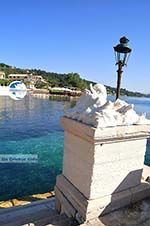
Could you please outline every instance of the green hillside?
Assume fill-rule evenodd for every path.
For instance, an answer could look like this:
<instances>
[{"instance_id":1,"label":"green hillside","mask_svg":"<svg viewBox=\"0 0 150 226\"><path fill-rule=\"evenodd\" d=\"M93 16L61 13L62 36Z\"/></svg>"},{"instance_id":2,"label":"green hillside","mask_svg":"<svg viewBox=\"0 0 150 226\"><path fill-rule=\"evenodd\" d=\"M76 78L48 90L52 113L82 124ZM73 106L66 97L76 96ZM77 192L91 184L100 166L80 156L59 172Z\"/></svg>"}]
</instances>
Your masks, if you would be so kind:
<instances>
[{"instance_id":1,"label":"green hillside","mask_svg":"<svg viewBox=\"0 0 150 226\"><path fill-rule=\"evenodd\" d=\"M44 70L36 69L23 69L15 67L2 63L0 63L0 70L5 72L6 76L6 77L10 74L18 74L16 73L22 74L26 73L34 75L39 75L43 77L47 82L49 86L53 87L57 86L62 87L75 87L78 89L84 90L85 88L89 88L90 83L96 84L92 81L86 80L82 78L81 77L78 73L72 73L74 72L68 73L62 73L48 72ZM129 91L125 89L121 89L121 95L131 96L142 97L150 97L150 95L142 94L143 93ZM115 94L116 89L112 87L106 85L108 94L112 95L116 95ZM42 89L42 85L44 86L45 84L40 84Z\"/></svg>"}]
</instances>

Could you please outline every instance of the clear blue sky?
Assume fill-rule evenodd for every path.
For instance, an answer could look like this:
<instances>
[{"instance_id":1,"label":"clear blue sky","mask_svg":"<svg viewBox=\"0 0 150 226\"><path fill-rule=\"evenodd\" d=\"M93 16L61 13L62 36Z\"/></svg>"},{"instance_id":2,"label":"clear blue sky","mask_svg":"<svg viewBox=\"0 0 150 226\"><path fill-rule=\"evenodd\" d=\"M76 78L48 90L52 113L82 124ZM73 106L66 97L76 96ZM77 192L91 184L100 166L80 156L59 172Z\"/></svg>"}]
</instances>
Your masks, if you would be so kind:
<instances>
[{"instance_id":1,"label":"clear blue sky","mask_svg":"<svg viewBox=\"0 0 150 226\"><path fill-rule=\"evenodd\" d=\"M150 0L126 0L125 2L117 0L23 0L5 0L1 1L0 24L1 31L0 34L0 61L15 66L25 68L39 68L56 72L76 72L80 73L82 77L116 87L116 69L114 59L113 46L117 44L120 37L125 35L129 38L131 47L133 51L129 60L128 67L124 69L124 73L122 81L122 87L132 90L136 90L146 92L150 92L150 74L149 70L150 60Z\"/></svg>"}]
</instances>

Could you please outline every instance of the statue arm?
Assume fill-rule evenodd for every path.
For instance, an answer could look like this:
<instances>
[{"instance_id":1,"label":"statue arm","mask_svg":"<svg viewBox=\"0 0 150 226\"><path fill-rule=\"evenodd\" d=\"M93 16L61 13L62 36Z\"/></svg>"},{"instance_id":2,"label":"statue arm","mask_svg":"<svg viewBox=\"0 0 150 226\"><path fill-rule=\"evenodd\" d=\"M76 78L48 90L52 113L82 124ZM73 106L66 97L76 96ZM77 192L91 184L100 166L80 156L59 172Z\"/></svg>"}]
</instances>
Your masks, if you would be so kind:
<instances>
[{"instance_id":1,"label":"statue arm","mask_svg":"<svg viewBox=\"0 0 150 226\"><path fill-rule=\"evenodd\" d=\"M90 89L92 94L96 94L97 93L95 89L94 89L92 84L90 84Z\"/></svg>"}]
</instances>

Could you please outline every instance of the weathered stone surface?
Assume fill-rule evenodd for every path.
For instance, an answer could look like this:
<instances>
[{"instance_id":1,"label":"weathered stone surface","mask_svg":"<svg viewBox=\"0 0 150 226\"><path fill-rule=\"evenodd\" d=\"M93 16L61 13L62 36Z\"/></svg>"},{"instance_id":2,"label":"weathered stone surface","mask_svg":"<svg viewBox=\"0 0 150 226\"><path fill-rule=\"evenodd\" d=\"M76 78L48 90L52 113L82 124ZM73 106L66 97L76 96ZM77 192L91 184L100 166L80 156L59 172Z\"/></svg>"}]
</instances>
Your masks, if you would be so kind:
<instances>
[{"instance_id":1,"label":"weathered stone surface","mask_svg":"<svg viewBox=\"0 0 150 226\"><path fill-rule=\"evenodd\" d=\"M67 216L71 217L72 216L73 218L73 215L69 209L70 209L70 203L76 209L77 213L81 216L80 218L88 220L88 219L92 219L99 216L99 215L105 211L109 212L117 208L121 207L121 202L125 204L125 200L127 204L129 204L131 199L131 194L130 192L126 192L118 193L113 195L113 203L112 201L112 197L111 195L103 197L99 199L92 200L88 200L63 176L59 176L59 178L57 178L57 185L60 189L61 190L59 195L57 195L57 187L55 187L56 195L56 201L58 198L61 204L62 205L66 205L65 209ZM61 196L61 194L65 199L64 201ZM119 199L119 205L116 204ZM124 202L123 202L123 198L125 198ZM66 204L68 201L68 207ZM108 207L109 205L109 208L105 208ZM70 214L67 213L70 212ZM122 202L120 200L121 199Z\"/></svg>"},{"instance_id":2,"label":"weathered stone surface","mask_svg":"<svg viewBox=\"0 0 150 226\"><path fill-rule=\"evenodd\" d=\"M97 128L91 127L82 123L76 121L71 119L65 118L67 117L62 117L61 120L62 127L65 128L65 132L66 131L92 143L97 143L95 142L104 143L102 142L109 143L116 142L118 141L132 139L136 139L143 137L143 138L148 137L150 136L150 125L142 125L122 126L113 127L101 128Z\"/></svg>"},{"instance_id":3,"label":"weathered stone surface","mask_svg":"<svg viewBox=\"0 0 150 226\"><path fill-rule=\"evenodd\" d=\"M142 181L142 183L138 186L134 187L130 189L132 194L132 197L131 202L134 203L138 201L142 200L148 197L150 197L150 184L144 181Z\"/></svg>"},{"instance_id":4,"label":"weathered stone surface","mask_svg":"<svg viewBox=\"0 0 150 226\"><path fill-rule=\"evenodd\" d=\"M85 220L89 220L110 212L127 205L140 199L138 193L141 198L149 195L150 186L141 188L141 181L143 168L144 156L146 148L146 139L150 133L150 125L122 126L107 128L94 128L72 120L63 117L62 122L65 132L64 154L63 175L57 178L56 189L58 188L60 193L58 196L58 200L60 199L60 202L68 216L73 216L68 207L65 209L63 203L67 202L73 206L79 216ZM66 200L59 198L59 196L64 198Z\"/></svg>"},{"instance_id":5,"label":"weathered stone surface","mask_svg":"<svg viewBox=\"0 0 150 226\"><path fill-rule=\"evenodd\" d=\"M61 192L57 186L55 186L56 201L58 202L59 201L61 203L60 208L60 212L61 214L66 213L68 217L73 218L75 218L76 211L72 204L67 200L64 194L64 193Z\"/></svg>"},{"instance_id":6,"label":"weathered stone surface","mask_svg":"<svg viewBox=\"0 0 150 226\"><path fill-rule=\"evenodd\" d=\"M68 202L68 204L69 206L71 202L71 204L80 215L81 216L84 218L85 218L87 209L88 201L81 192L80 192L63 176L61 175L57 177L57 186L55 186L56 200L58 199L59 200L61 204L63 204L62 199L60 195L60 194L64 196L66 200L64 201ZM59 196L57 196L57 191L59 188ZM75 217L74 213L73 211L72 217ZM70 218L70 215L69 216Z\"/></svg>"},{"instance_id":7,"label":"weathered stone surface","mask_svg":"<svg viewBox=\"0 0 150 226\"><path fill-rule=\"evenodd\" d=\"M123 191L115 193L111 195L105 196L98 199L91 199L89 200L77 189L62 175L57 178L57 186L60 188L62 195L65 194L64 198L66 199L65 201L61 199L60 198L60 202L63 206L63 202L67 203L68 201L68 205L69 205L73 206L82 220L82 221L86 220L86 221L97 218L98 217L113 211L122 207L127 206L134 202L138 202L137 201L150 196L150 184L145 182L137 186L132 189L127 189ZM73 217L72 213L68 214L70 207L68 209L67 204L65 209L66 213L69 217L71 216ZM59 197L56 192L56 196L59 200Z\"/></svg>"},{"instance_id":8,"label":"weathered stone surface","mask_svg":"<svg viewBox=\"0 0 150 226\"><path fill-rule=\"evenodd\" d=\"M0 209L0 226L22 226L20 225L29 226L47 226L45 225L54 226L70 226L77 225L77 223L68 218L66 215L59 215L54 208L55 198L51 198L47 200L37 201L27 205L14 207L4 209Z\"/></svg>"},{"instance_id":9,"label":"weathered stone surface","mask_svg":"<svg viewBox=\"0 0 150 226\"><path fill-rule=\"evenodd\" d=\"M86 131L85 130L78 134L74 135L75 129L82 126L87 128L87 126L74 122L74 128L73 132L71 126L72 120L63 118L63 123L65 130L64 156L63 169L63 173L65 177L69 179L71 183L75 185L88 199L93 199L97 198L111 194L116 191L120 191L130 187L134 187L140 183L143 166L145 150L146 146L146 139L144 139L142 134L140 139L134 140L129 131L135 134L135 127L129 129L127 126L127 131L122 130L122 127L116 128L116 132L113 128L103 128L103 130L108 130L108 133L112 129L114 134L111 138L111 144L107 141L101 145L101 142L96 139L96 141L94 133L90 133L90 127L88 128L87 132L89 136L93 137L93 141L95 144L90 142L83 138L84 134L81 133ZM123 133L124 135L128 134L128 140L120 140L116 142L113 137L118 135L118 139L122 139ZM103 135L102 130L98 129L99 133L96 131L97 136L96 137L101 136L103 140ZM111 135L107 134L105 134L105 138L107 138ZM137 126L138 128L143 129L143 126ZM72 132L67 132L69 128ZM137 133L141 134L137 129ZM80 172L80 177L79 175L77 172ZM146 125L144 128L147 129ZM92 127L91 131L93 131Z\"/></svg>"},{"instance_id":10,"label":"weathered stone surface","mask_svg":"<svg viewBox=\"0 0 150 226\"><path fill-rule=\"evenodd\" d=\"M142 176L143 180L150 182L150 167L145 165L144 164L143 172Z\"/></svg>"},{"instance_id":11,"label":"weathered stone surface","mask_svg":"<svg viewBox=\"0 0 150 226\"><path fill-rule=\"evenodd\" d=\"M55 199L53 198L51 199L42 201L38 201L33 203L26 206L15 207L6 209L0 209L0 220L5 218L5 221L0 221L0 226L22 226L20 225L27 226L71 226L75 225L86 226L150 226L150 199L148 198L129 207L123 208L101 217L95 219L89 220L85 223L79 224L71 219L68 218L64 215L58 215L53 208ZM40 209L39 207L40 204Z\"/></svg>"}]
</instances>

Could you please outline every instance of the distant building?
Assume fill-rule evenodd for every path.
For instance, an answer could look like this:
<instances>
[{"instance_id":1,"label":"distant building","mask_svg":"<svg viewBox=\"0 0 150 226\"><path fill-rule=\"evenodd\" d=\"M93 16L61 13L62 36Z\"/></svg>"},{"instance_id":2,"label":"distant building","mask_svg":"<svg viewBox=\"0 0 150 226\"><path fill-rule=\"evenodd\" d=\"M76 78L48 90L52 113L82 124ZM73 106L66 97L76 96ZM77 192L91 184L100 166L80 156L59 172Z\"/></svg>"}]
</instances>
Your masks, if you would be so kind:
<instances>
[{"instance_id":1,"label":"distant building","mask_svg":"<svg viewBox=\"0 0 150 226\"><path fill-rule=\"evenodd\" d=\"M37 82L41 82L46 84L48 82L46 82L44 78L43 80L43 77L39 75L32 75L30 78L30 82L34 84Z\"/></svg>"},{"instance_id":2,"label":"distant building","mask_svg":"<svg viewBox=\"0 0 150 226\"><path fill-rule=\"evenodd\" d=\"M27 74L9 74L8 77L10 80L18 80L25 81L29 80L29 75Z\"/></svg>"},{"instance_id":3,"label":"distant building","mask_svg":"<svg viewBox=\"0 0 150 226\"><path fill-rule=\"evenodd\" d=\"M32 80L37 81L42 81L43 77L39 75L32 75Z\"/></svg>"},{"instance_id":4,"label":"distant building","mask_svg":"<svg viewBox=\"0 0 150 226\"><path fill-rule=\"evenodd\" d=\"M5 72L1 71L0 72L0 79L5 79Z\"/></svg>"}]
</instances>

